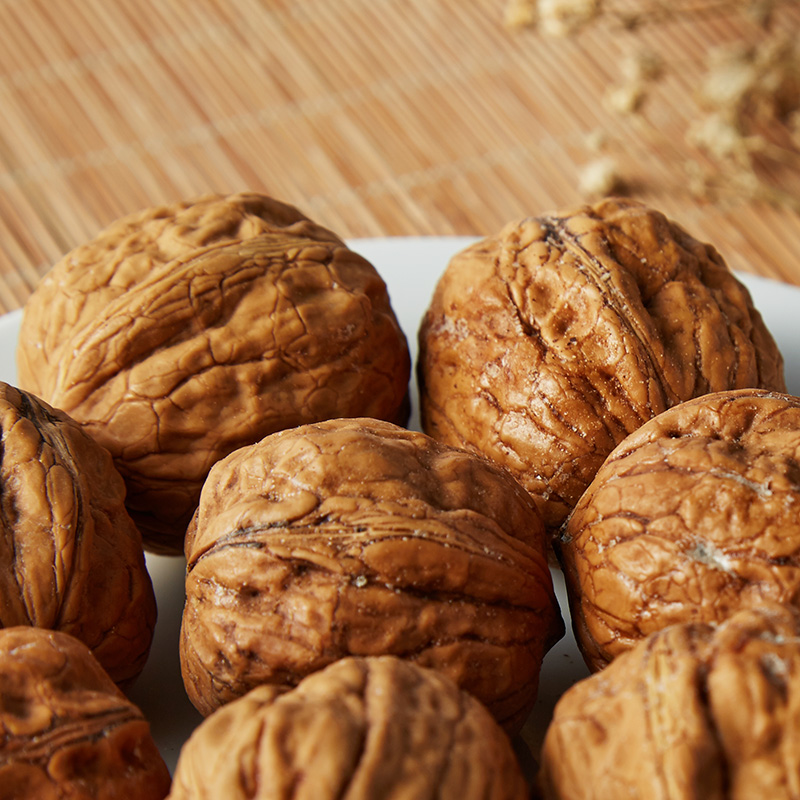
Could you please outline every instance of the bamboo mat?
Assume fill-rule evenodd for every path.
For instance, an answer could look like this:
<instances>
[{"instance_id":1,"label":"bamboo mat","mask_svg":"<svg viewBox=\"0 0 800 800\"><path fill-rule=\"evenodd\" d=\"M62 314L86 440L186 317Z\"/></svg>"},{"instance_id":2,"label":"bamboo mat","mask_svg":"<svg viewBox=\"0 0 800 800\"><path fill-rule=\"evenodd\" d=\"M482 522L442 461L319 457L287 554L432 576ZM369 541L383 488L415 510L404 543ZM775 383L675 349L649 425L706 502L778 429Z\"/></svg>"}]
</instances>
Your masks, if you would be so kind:
<instances>
[{"instance_id":1,"label":"bamboo mat","mask_svg":"<svg viewBox=\"0 0 800 800\"><path fill-rule=\"evenodd\" d=\"M709 46L735 40L741 23L729 15L653 27L637 35L680 67L660 86L646 127L607 111L601 98L619 77L619 62L634 45L633 34L592 29L571 40L547 38L532 30L512 31L503 24L503 0L69 0L0 0L0 311L19 307L54 260L120 215L151 205L214 191L260 190L291 203L344 237L491 233L511 219L581 203L580 175L594 155L588 140L602 129L630 179L631 192L676 219L698 237L714 243L733 267L800 284L800 219L796 212L732 198L713 203L696 199L687 188L685 161L699 157L683 140L682 132L697 110L692 99L700 63ZM800 9L795 2L783 10L783 24L800 25Z\"/></svg>"}]
</instances>

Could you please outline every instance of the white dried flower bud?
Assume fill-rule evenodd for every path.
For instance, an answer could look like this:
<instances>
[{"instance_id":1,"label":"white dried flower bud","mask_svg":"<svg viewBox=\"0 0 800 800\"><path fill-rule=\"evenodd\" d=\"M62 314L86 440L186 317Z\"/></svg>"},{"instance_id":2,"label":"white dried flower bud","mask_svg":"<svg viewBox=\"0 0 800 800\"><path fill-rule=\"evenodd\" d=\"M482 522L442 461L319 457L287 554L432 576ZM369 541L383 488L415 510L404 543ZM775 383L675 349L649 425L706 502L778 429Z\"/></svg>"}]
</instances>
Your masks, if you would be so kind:
<instances>
[{"instance_id":1,"label":"white dried flower bud","mask_svg":"<svg viewBox=\"0 0 800 800\"><path fill-rule=\"evenodd\" d=\"M591 198L596 198L609 195L621 189L623 182L620 176L616 160L608 155L589 162L583 167L579 180L579 190L584 197Z\"/></svg>"},{"instance_id":2,"label":"white dried flower bud","mask_svg":"<svg viewBox=\"0 0 800 800\"><path fill-rule=\"evenodd\" d=\"M744 164L748 159L748 149L746 139L740 130L721 113L712 113L702 117L690 127L687 137L691 143L705 150L712 156L721 160L731 159Z\"/></svg>"},{"instance_id":3,"label":"white dried flower bud","mask_svg":"<svg viewBox=\"0 0 800 800\"><path fill-rule=\"evenodd\" d=\"M508 0L504 14L504 21L507 26L513 28L517 28L535 25L538 19L536 7L536 0Z\"/></svg>"},{"instance_id":4,"label":"white dried flower bud","mask_svg":"<svg viewBox=\"0 0 800 800\"><path fill-rule=\"evenodd\" d=\"M753 62L753 52L740 48L717 49L712 55L708 73L702 87L702 96L707 103L716 108L731 108L737 106L758 82L758 71Z\"/></svg>"},{"instance_id":5,"label":"white dried flower bud","mask_svg":"<svg viewBox=\"0 0 800 800\"><path fill-rule=\"evenodd\" d=\"M686 185L691 195L702 200L708 200L712 199L712 195L710 183L711 177L707 170L703 169L696 161L690 160L684 163L686 178Z\"/></svg>"},{"instance_id":6,"label":"white dried flower bud","mask_svg":"<svg viewBox=\"0 0 800 800\"><path fill-rule=\"evenodd\" d=\"M607 132L601 128L597 128L587 133L584 139L586 147L591 151L595 153L599 153L605 148L608 143L609 139Z\"/></svg>"},{"instance_id":7,"label":"white dried flower bud","mask_svg":"<svg viewBox=\"0 0 800 800\"><path fill-rule=\"evenodd\" d=\"M663 60L654 51L640 51L626 56L621 63L622 74L627 78L628 82L635 83L650 82L658 80L662 75L664 67Z\"/></svg>"},{"instance_id":8,"label":"white dried flower bud","mask_svg":"<svg viewBox=\"0 0 800 800\"><path fill-rule=\"evenodd\" d=\"M554 36L565 36L572 33L598 16L600 12L600 0L539 0L537 9L540 26L546 34Z\"/></svg>"},{"instance_id":9,"label":"white dried flower bud","mask_svg":"<svg viewBox=\"0 0 800 800\"><path fill-rule=\"evenodd\" d=\"M645 92L644 87L641 83L633 82L611 88L606 94L605 101L609 108L616 113L625 114L631 114L637 112L644 98Z\"/></svg>"}]
</instances>

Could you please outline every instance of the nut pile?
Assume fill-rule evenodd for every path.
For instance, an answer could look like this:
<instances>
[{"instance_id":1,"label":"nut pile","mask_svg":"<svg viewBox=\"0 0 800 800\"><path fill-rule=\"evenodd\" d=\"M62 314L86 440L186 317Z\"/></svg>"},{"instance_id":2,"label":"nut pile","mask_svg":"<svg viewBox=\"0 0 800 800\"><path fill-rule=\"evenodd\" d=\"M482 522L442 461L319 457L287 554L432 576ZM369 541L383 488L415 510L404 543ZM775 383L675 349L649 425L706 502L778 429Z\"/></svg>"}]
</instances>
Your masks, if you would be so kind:
<instances>
[{"instance_id":1,"label":"nut pile","mask_svg":"<svg viewBox=\"0 0 800 800\"><path fill-rule=\"evenodd\" d=\"M140 713L127 707L104 728L105 712L81 718L83 684L68 670L75 662L124 684L139 673L151 641L154 608L142 550L186 555L186 597L179 646L185 692L206 718L182 750L169 797L353 797L524 798L529 792L510 743L534 707L542 658L564 631L547 561L553 549L563 565L576 637L595 675L573 686L559 705L545 743L539 784L547 800L600 796L715 798L732 786L751 796L790 797L780 786L800 784L793 744L796 738L800 471L800 400L785 394L782 359L747 291L716 252L653 209L622 198L518 222L453 257L419 327L422 433L407 430L409 351L376 268L293 208L253 193L158 208L122 220L57 264L26 308L19 348L21 391L3 386L2 520L12 576L0 581L0 623L16 636L45 637L61 658L34 656L7 681L0 667L0 778L12 769L16 797L38 797L46 779L68 794L83 758L131 800L162 800L171 789ZM38 699L56 676L69 711L44 711ZM70 797L107 796L90 779ZM30 733L54 745L43 750L21 740ZM122 697L109 678L114 709Z\"/></svg>"}]
</instances>

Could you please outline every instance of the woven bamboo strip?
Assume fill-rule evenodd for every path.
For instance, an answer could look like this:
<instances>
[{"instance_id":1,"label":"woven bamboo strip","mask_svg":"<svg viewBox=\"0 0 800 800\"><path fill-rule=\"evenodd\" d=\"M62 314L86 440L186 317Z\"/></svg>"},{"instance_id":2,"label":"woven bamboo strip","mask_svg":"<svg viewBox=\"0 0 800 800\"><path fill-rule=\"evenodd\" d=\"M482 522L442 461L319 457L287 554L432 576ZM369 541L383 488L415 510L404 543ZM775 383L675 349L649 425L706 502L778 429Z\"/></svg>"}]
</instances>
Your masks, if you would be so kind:
<instances>
[{"instance_id":1,"label":"woven bamboo strip","mask_svg":"<svg viewBox=\"0 0 800 800\"><path fill-rule=\"evenodd\" d=\"M596 154L588 143L597 130L606 133L608 154L623 162L634 193L679 220L695 234L715 243L733 266L800 284L800 220L795 212L737 199L717 204L697 200L687 189L686 161L709 165L683 138L696 110L693 95L708 46L737 40L748 24L732 14L647 26L635 35L596 28L569 40L545 38L533 30L513 32L503 28L501 0L407 0L58 0L0 0L0 225L0 311L21 306L40 276L59 256L120 215L148 205L213 192L259 189L291 202L344 236L484 234L512 219L582 202L579 184L583 168ZM637 46L657 51L676 68L654 91L642 122L611 113L601 100L620 75L620 61ZM778 170L773 177L800 195L800 177ZM784 19L800 25L800 3L783 9Z\"/></svg>"}]
</instances>

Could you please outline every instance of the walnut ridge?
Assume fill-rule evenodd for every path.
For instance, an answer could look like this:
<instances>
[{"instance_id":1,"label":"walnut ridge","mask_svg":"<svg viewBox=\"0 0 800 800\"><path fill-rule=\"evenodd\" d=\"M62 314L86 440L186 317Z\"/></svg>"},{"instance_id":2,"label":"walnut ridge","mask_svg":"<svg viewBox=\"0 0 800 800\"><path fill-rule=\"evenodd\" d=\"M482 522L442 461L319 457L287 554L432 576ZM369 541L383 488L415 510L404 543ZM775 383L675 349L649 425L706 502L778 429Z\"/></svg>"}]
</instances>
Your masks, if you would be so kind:
<instances>
[{"instance_id":1,"label":"walnut ridge","mask_svg":"<svg viewBox=\"0 0 800 800\"><path fill-rule=\"evenodd\" d=\"M277 433L228 456L212 468L202 492L199 508L186 536L187 580L181 639L182 672L189 698L204 715L261 684L295 685L305 676L345 656L397 655L440 670L484 702L510 732L519 728L534 703L542 655L564 632L547 564L544 528L531 498L505 471L483 458L439 444L423 434L371 419L325 421Z\"/></svg>"},{"instance_id":2,"label":"walnut ridge","mask_svg":"<svg viewBox=\"0 0 800 800\"><path fill-rule=\"evenodd\" d=\"M480 451L507 467L536 498L548 528L555 532L614 446L644 422L669 407L707 392L750 387L784 391L782 359L747 291L712 246L699 242L662 214L635 201L611 198L593 205L516 222L454 256L440 281L419 330L420 358L418 367L423 430L444 442Z\"/></svg>"},{"instance_id":3,"label":"walnut ridge","mask_svg":"<svg viewBox=\"0 0 800 800\"><path fill-rule=\"evenodd\" d=\"M0 628L26 625L54 629L73 635L87 645L112 678L122 685L140 674L149 653L157 614L152 584L145 567L141 536L124 508L125 487L107 451L91 439L80 426L63 413L32 396L0 382L0 428L3 436L0 457L0 557Z\"/></svg>"},{"instance_id":4,"label":"walnut ridge","mask_svg":"<svg viewBox=\"0 0 800 800\"><path fill-rule=\"evenodd\" d=\"M648 634L674 623L688 621L719 623L737 610L775 602L798 608L800 577L800 398L759 390L739 390L700 397L667 410L630 435L611 453L571 515L557 544L564 570L576 639L590 667L600 668Z\"/></svg>"},{"instance_id":5,"label":"walnut ridge","mask_svg":"<svg viewBox=\"0 0 800 800\"><path fill-rule=\"evenodd\" d=\"M0 797L18 800L116 800L163 800L170 788L169 773L153 741L148 724L137 707L125 698L84 645L67 634L30 627L0 629Z\"/></svg>"},{"instance_id":6,"label":"walnut ridge","mask_svg":"<svg viewBox=\"0 0 800 800\"><path fill-rule=\"evenodd\" d=\"M270 798L377 800L430 797L453 800L525 800L529 792L506 736L482 705L439 673L397 658L387 656L368 658L345 658L302 680L296 688L286 692L271 686L261 686L215 712L200 725L181 752L170 797L174 800Z\"/></svg>"},{"instance_id":7,"label":"walnut ridge","mask_svg":"<svg viewBox=\"0 0 800 800\"><path fill-rule=\"evenodd\" d=\"M685 623L669 627L641 641L601 671L575 684L559 700L543 746L540 780L544 800L588 800L623 797L638 800L667 797L677 800L724 800L758 798L789 800L800 793L800 627L796 609L766 603L763 608L740 611L718 626L701 623Z\"/></svg>"},{"instance_id":8,"label":"walnut ridge","mask_svg":"<svg viewBox=\"0 0 800 800\"><path fill-rule=\"evenodd\" d=\"M328 417L365 415L405 422L410 365L406 341L391 308L385 285L371 264L348 249L338 237L307 219L294 208L252 192L151 209L119 220L88 243L67 254L45 277L26 304L18 343L19 384L72 416L111 452L127 486L129 508L150 551L181 553L183 536L208 469L219 458L276 430Z\"/></svg>"}]
</instances>

